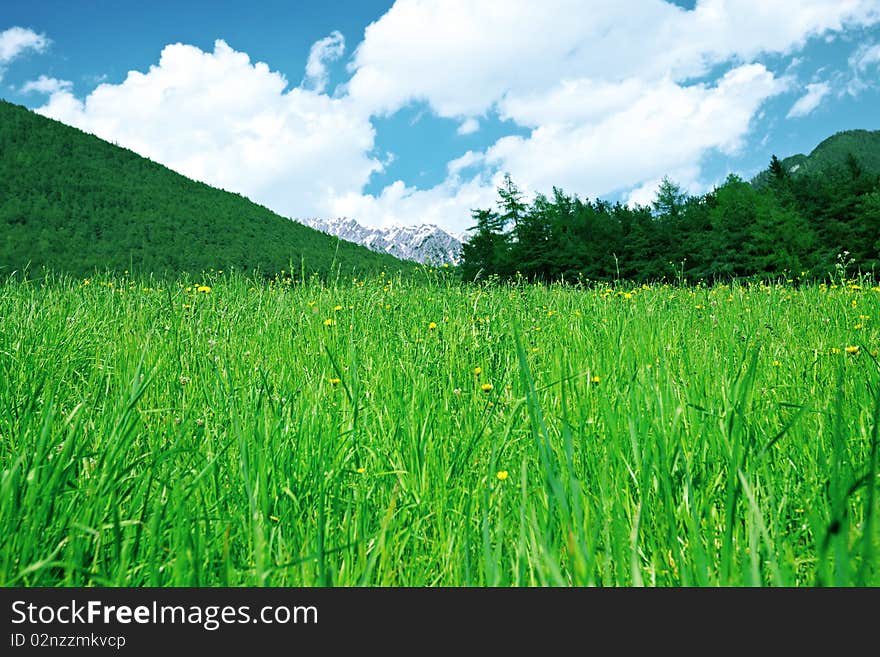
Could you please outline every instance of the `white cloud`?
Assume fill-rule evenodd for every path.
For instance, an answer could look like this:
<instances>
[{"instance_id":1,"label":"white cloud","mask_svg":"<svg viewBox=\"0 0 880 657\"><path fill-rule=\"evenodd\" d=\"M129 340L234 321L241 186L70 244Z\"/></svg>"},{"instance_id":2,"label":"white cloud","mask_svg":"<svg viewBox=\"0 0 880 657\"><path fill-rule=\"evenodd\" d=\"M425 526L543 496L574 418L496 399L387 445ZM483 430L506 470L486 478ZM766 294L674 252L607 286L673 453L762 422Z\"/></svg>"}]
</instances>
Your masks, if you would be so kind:
<instances>
[{"instance_id":1,"label":"white cloud","mask_svg":"<svg viewBox=\"0 0 880 657\"><path fill-rule=\"evenodd\" d=\"M876 76L871 74L870 68L877 68L880 63L880 44L872 43L862 43L848 58L849 69L848 73L841 73L837 76L842 80L842 85L844 92L854 97L859 95L866 90L877 86Z\"/></svg>"},{"instance_id":2,"label":"white cloud","mask_svg":"<svg viewBox=\"0 0 880 657\"><path fill-rule=\"evenodd\" d=\"M713 86L701 84L681 86L668 79L655 82L622 81L619 97L626 99L624 104L596 117L589 108L591 89L585 87L583 95L570 92L566 112L552 111L548 120L526 137L505 137L487 151L486 160L501 169L515 173L515 179L530 191L547 191L554 185L591 196L599 196L677 171L688 171L688 180L679 178L677 182L691 184L699 170L693 167L707 150L713 149L730 154L737 152L749 130L752 118L766 99L784 91L787 84L776 78L760 63L733 68ZM589 119L581 122L578 107L590 115ZM529 117L534 109L526 105L519 108Z\"/></svg>"},{"instance_id":3,"label":"white cloud","mask_svg":"<svg viewBox=\"0 0 880 657\"><path fill-rule=\"evenodd\" d=\"M469 117L458 126L457 131L457 135L467 135L475 133L479 130L479 121L473 117Z\"/></svg>"},{"instance_id":4,"label":"white cloud","mask_svg":"<svg viewBox=\"0 0 880 657\"><path fill-rule=\"evenodd\" d=\"M3 79L6 69L5 65L29 49L39 53L45 51L51 42L45 35L37 33L27 28L15 26L0 32L0 80Z\"/></svg>"},{"instance_id":5,"label":"white cloud","mask_svg":"<svg viewBox=\"0 0 880 657\"><path fill-rule=\"evenodd\" d=\"M790 61L785 70L787 74L795 69L800 66L804 63L804 59L801 57L793 57Z\"/></svg>"},{"instance_id":6,"label":"white cloud","mask_svg":"<svg viewBox=\"0 0 880 657\"><path fill-rule=\"evenodd\" d=\"M815 110L826 96L831 92L831 87L829 83L825 82L819 82L806 85L806 91L793 105L785 118L796 118L806 116Z\"/></svg>"},{"instance_id":7,"label":"white cloud","mask_svg":"<svg viewBox=\"0 0 880 657\"><path fill-rule=\"evenodd\" d=\"M324 92L328 81L328 75L326 63L337 60L344 54L345 48L344 36L338 31L333 31L330 35L314 43L311 47L305 70L304 86L312 89L318 93Z\"/></svg>"},{"instance_id":8,"label":"white cloud","mask_svg":"<svg viewBox=\"0 0 880 657\"><path fill-rule=\"evenodd\" d=\"M485 156L472 150L470 150L461 156L451 161L447 165L447 169L450 175L459 175L462 170L475 166L481 163L485 160Z\"/></svg>"},{"instance_id":9,"label":"white cloud","mask_svg":"<svg viewBox=\"0 0 880 657\"><path fill-rule=\"evenodd\" d=\"M346 216L353 217L363 224L377 226L407 225L433 223L455 233L461 232L472 226L471 209L491 207L495 202L495 186L477 177L463 182L453 177L426 191L406 186L404 182L399 180L385 187L379 196L350 193L332 200L327 207L327 216Z\"/></svg>"},{"instance_id":10,"label":"white cloud","mask_svg":"<svg viewBox=\"0 0 880 657\"><path fill-rule=\"evenodd\" d=\"M810 39L880 20L878 0L778 0L700 0L692 12L659 0L596 0L585 12L582 0L561 0L548 4L519 0L503 3L468 0L399 0L382 18L370 25L355 53L347 90L351 97L372 112L387 115L412 102L425 102L440 116L461 120L493 113L532 131L528 136L505 136L481 153L468 153L448 164L450 179L433 189L416 192L399 185L376 198L367 196L366 207L383 206L382 221L389 221L395 199L405 198L416 217L432 209L415 205L444 194L454 200L464 185L482 186L484 197L495 191L486 177L505 170L528 192L549 192L553 185L582 195L601 196L629 188L631 201L652 199L656 184L666 173L694 194L702 187L699 163L711 151L734 153L741 148L764 101L789 89L789 78L778 78L762 65L750 63L764 53L795 55ZM715 66L728 64L729 72L713 84L696 83ZM484 168L466 184L457 179L462 169L479 165Z\"/></svg>"},{"instance_id":11,"label":"white cloud","mask_svg":"<svg viewBox=\"0 0 880 657\"><path fill-rule=\"evenodd\" d=\"M808 38L847 26L880 21L880 4L875 0L701 0L691 12L661 0L594 0L586 11L582 0L558 0L551 5L527 0L512 0L503 4L489 0L400 0L380 19L369 26L354 56L349 92L373 111L389 113L411 101L425 100L443 117L477 116L505 98L543 94L563 80L613 81L635 77L648 81L668 76L680 81L706 74L713 65L735 60L747 61L765 52L788 53L802 46Z\"/></svg>"},{"instance_id":12,"label":"white cloud","mask_svg":"<svg viewBox=\"0 0 880 657\"><path fill-rule=\"evenodd\" d=\"M45 35L36 33L33 30L16 26L0 32L0 63L5 63L9 62L27 50L33 50L37 52L44 52L51 42Z\"/></svg>"},{"instance_id":13,"label":"white cloud","mask_svg":"<svg viewBox=\"0 0 880 657\"><path fill-rule=\"evenodd\" d=\"M347 98L333 98L301 88L286 90L287 80L262 62L251 63L247 55L218 40L212 53L180 43L164 47L158 64L143 73L132 70L121 84L101 84L81 102L66 90L56 91L38 112L111 140L196 179L246 195L287 216L308 215L326 207L326 200L361 190L380 163L370 156L375 134L368 118Z\"/></svg>"},{"instance_id":14,"label":"white cloud","mask_svg":"<svg viewBox=\"0 0 880 657\"><path fill-rule=\"evenodd\" d=\"M52 95L61 91L70 91L73 86L71 81L57 79L48 77L44 75L40 75L38 79L25 82L19 90L19 92L25 94L34 92Z\"/></svg>"},{"instance_id":15,"label":"white cloud","mask_svg":"<svg viewBox=\"0 0 880 657\"><path fill-rule=\"evenodd\" d=\"M735 153L742 147L766 100L791 89L788 77L779 77L756 61L764 54L796 56L808 41L880 21L880 0L699 0L692 12L660 0L591 0L557 0L551 4L523 0L398 0L387 13L369 25L348 66L351 78L328 97L328 63L345 55L344 37L338 31L312 44L301 88L288 89L286 78L218 41L212 54L183 44L167 45L158 64L143 72L132 71L122 84L103 84L82 101L60 87L40 111L131 148L195 178L240 192L289 216L351 216L368 225L432 222L457 231L470 225L470 209L492 205L499 176L506 171L529 192L549 192L552 186L592 198L623 190L634 201L651 198L658 180L667 175L693 193L702 185L700 163L710 152ZM372 117L389 115L412 103L458 123L458 134L471 134L483 120L501 118L530 131L526 136L505 136L481 151L469 151L447 163L447 179L431 189L416 189L399 180L372 196L361 193L373 172L382 170L386 155L376 152Z\"/></svg>"},{"instance_id":16,"label":"white cloud","mask_svg":"<svg viewBox=\"0 0 880 657\"><path fill-rule=\"evenodd\" d=\"M870 66L880 64L880 44L863 44L849 57L849 66L859 72L865 72Z\"/></svg>"},{"instance_id":17,"label":"white cloud","mask_svg":"<svg viewBox=\"0 0 880 657\"><path fill-rule=\"evenodd\" d=\"M498 109L501 118L514 121L523 126L537 128L548 123L574 125L592 123L624 110L638 100L648 84L640 78L633 77L628 79L608 81L600 79L581 78L573 80L563 79L556 86L540 91L507 96L500 101Z\"/></svg>"}]
</instances>

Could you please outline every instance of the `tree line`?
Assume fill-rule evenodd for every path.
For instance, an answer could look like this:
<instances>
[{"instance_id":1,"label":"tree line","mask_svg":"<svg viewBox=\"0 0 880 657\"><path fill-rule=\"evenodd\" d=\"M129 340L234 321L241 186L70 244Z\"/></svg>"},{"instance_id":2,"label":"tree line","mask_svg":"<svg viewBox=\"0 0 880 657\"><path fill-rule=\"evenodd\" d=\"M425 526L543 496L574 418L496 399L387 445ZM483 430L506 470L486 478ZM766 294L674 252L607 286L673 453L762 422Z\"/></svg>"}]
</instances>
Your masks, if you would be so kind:
<instances>
[{"instance_id":1,"label":"tree line","mask_svg":"<svg viewBox=\"0 0 880 657\"><path fill-rule=\"evenodd\" d=\"M837 270L842 260L854 271L873 272L880 267L880 176L864 169L851 153L844 164L815 174L793 175L774 155L765 173L750 183L733 174L705 195L690 195L669 178L664 178L651 205L631 205L579 198L554 187L550 197L539 193L530 204L508 174L499 188L496 208L472 210L473 234L463 247L460 271L465 280L523 277L534 281L627 280L641 282L687 280L717 281L753 277L824 277Z\"/></svg>"}]
</instances>

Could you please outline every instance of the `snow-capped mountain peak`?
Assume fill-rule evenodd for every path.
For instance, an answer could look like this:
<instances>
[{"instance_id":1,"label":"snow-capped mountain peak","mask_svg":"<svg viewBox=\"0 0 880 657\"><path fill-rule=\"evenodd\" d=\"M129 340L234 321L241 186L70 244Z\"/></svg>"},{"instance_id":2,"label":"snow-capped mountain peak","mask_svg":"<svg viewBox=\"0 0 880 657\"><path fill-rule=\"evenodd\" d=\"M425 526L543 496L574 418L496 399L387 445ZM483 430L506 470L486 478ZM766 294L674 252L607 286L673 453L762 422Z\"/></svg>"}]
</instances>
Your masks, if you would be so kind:
<instances>
[{"instance_id":1,"label":"snow-capped mountain peak","mask_svg":"<svg viewBox=\"0 0 880 657\"><path fill-rule=\"evenodd\" d=\"M317 218L297 219L298 222L320 231L367 247L375 251L388 253L399 258L437 266L445 264L456 265L461 258L462 236L456 237L434 224L426 224L411 226L393 226L385 228L366 227L349 217L340 217L333 219L321 219Z\"/></svg>"}]
</instances>

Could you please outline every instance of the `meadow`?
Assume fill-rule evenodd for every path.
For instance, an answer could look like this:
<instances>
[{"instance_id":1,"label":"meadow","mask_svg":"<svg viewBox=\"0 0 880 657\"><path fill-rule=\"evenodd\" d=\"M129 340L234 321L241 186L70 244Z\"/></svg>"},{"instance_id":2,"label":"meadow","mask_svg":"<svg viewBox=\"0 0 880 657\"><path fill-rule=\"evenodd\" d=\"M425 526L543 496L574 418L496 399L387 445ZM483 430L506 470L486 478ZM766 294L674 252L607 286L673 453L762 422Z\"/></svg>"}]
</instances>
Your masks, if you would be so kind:
<instances>
[{"instance_id":1,"label":"meadow","mask_svg":"<svg viewBox=\"0 0 880 657\"><path fill-rule=\"evenodd\" d=\"M866 279L722 285L462 284L444 270L425 270L414 276L334 277L294 283L285 272L270 282L212 270L200 278L58 277L0 282L0 586L880 586L877 419L880 414L880 288Z\"/></svg>"}]
</instances>

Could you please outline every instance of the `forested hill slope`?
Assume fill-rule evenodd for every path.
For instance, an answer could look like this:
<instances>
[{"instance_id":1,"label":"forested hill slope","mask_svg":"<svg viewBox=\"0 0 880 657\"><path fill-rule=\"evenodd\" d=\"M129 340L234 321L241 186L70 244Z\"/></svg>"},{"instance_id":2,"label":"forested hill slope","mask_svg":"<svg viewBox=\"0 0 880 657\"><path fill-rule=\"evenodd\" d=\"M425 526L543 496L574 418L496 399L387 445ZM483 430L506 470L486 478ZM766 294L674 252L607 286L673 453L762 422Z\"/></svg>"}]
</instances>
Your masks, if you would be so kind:
<instances>
[{"instance_id":1,"label":"forested hill slope","mask_svg":"<svg viewBox=\"0 0 880 657\"><path fill-rule=\"evenodd\" d=\"M797 154L781 159L781 165L786 173L793 176L815 175L820 176L855 166L865 173L874 174L880 173L880 130L873 131L860 129L839 132L825 139L812 150L809 155ZM769 171L762 171L752 182L759 186L766 184L769 180L770 175Z\"/></svg>"},{"instance_id":2,"label":"forested hill slope","mask_svg":"<svg viewBox=\"0 0 880 657\"><path fill-rule=\"evenodd\" d=\"M280 216L242 196L198 183L150 160L91 135L29 111L24 107L0 101L0 277L27 267L32 274L39 274L45 265L54 271L83 276L104 269L162 273L187 272L197 273L212 268L230 268L274 274L282 269L325 274L338 265L343 273L407 269L413 265L327 235Z\"/></svg>"}]
</instances>

